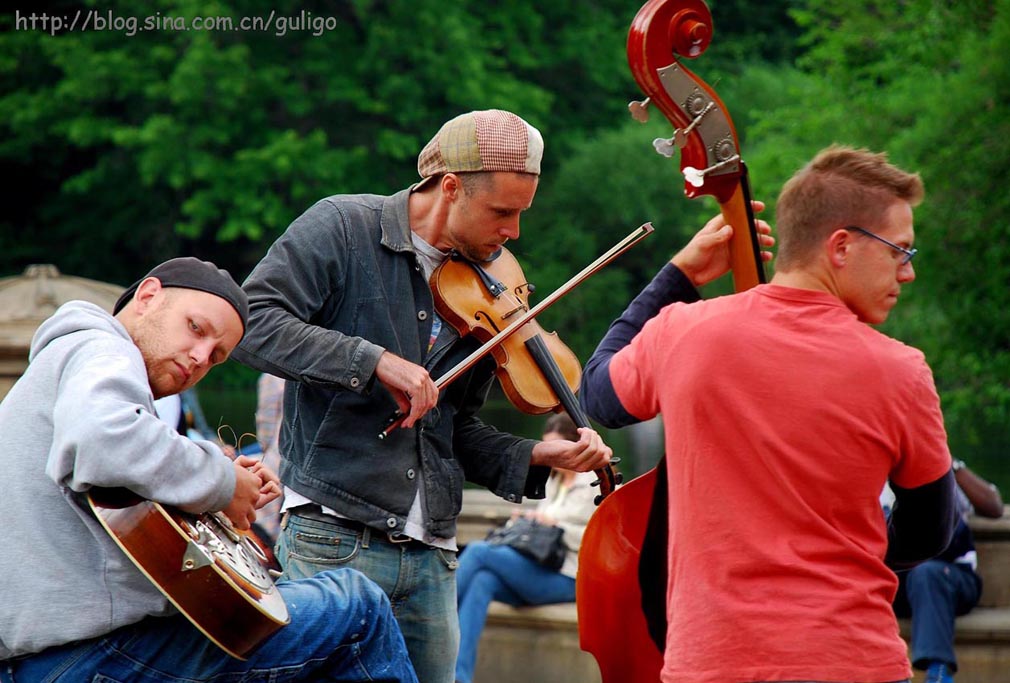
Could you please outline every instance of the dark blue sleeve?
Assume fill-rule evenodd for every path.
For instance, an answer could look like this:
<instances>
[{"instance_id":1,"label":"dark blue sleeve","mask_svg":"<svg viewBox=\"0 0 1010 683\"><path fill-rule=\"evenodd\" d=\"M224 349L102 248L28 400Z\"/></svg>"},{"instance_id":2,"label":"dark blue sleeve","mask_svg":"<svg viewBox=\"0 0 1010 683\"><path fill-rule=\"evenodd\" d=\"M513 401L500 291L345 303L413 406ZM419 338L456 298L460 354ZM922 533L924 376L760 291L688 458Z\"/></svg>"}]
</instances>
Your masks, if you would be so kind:
<instances>
[{"instance_id":1,"label":"dark blue sleeve","mask_svg":"<svg viewBox=\"0 0 1010 683\"><path fill-rule=\"evenodd\" d=\"M579 397L583 408L590 417L608 428L623 427L640 421L626 411L617 396L610 379L609 366L613 355L629 344L647 322L668 304L679 302L691 303L700 299L698 291L680 269L668 263L642 292L632 301L624 312L610 327L584 368L580 388Z\"/></svg>"},{"instance_id":2,"label":"dark blue sleeve","mask_svg":"<svg viewBox=\"0 0 1010 683\"><path fill-rule=\"evenodd\" d=\"M908 569L919 563L942 553L950 543L958 520L956 500L956 484L952 470L935 481L913 489L906 489L890 484L895 496L895 501L888 525L888 547L885 563L894 570Z\"/></svg>"}]
</instances>

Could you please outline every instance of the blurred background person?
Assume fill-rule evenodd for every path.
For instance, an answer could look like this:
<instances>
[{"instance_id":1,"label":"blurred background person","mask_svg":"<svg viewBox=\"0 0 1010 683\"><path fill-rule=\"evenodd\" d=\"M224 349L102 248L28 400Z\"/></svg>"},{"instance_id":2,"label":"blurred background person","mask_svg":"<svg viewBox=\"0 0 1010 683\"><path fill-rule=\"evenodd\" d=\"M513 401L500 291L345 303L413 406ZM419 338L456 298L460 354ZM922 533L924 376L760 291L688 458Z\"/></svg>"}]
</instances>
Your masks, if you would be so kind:
<instances>
[{"instance_id":1,"label":"blurred background person","mask_svg":"<svg viewBox=\"0 0 1010 683\"><path fill-rule=\"evenodd\" d=\"M1003 501L997 487L971 471L962 460L954 460L952 468L955 476L960 517L950 545L940 555L898 575L900 582L894 605L897 616L911 619L911 657L914 668L926 671L925 683L953 683L953 676L958 668L954 645L955 617L966 614L979 604L982 593L982 579L977 573L978 559L968 518L972 513L989 518L1001 518L1004 510Z\"/></svg>"},{"instance_id":2,"label":"blurred background person","mask_svg":"<svg viewBox=\"0 0 1010 683\"><path fill-rule=\"evenodd\" d=\"M257 407L255 415L257 440L262 452L261 461L274 472L279 472L280 466L279 438L282 418L283 399L285 380L267 373L262 373L257 382ZM275 543L280 530L280 518L283 496L261 509L256 523L265 541L271 545Z\"/></svg>"},{"instance_id":3,"label":"blurred background person","mask_svg":"<svg viewBox=\"0 0 1010 683\"><path fill-rule=\"evenodd\" d=\"M457 601L460 625L460 647L457 660L455 678L459 683L472 683L479 642L491 601L496 600L515 606L538 605L574 602L576 594L575 582L579 550L587 523L595 508L594 499L598 492L590 485L598 476L592 472L577 473L571 470L554 468L547 482L545 497L534 510L522 513L545 525L562 527L562 540L567 551L563 565L557 571L544 566L510 546L479 541L468 544L460 556L457 574ZM550 416L545 423L542 440L547 441L559 439L578 440L577 427L567 414L561 413Z\"/></svg>"}]
</instances>

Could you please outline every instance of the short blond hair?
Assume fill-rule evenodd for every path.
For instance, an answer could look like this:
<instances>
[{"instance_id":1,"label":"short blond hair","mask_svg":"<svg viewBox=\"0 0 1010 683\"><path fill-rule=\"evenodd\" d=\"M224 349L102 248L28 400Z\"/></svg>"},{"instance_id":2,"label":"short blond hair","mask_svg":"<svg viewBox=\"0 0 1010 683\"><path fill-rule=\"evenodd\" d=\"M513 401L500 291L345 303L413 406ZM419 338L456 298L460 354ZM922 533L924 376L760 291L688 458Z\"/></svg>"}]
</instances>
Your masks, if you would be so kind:
<instances>
[{"instance_id":1,"label":"short blond hair","mask_svg":"<svg viewBox=\"0 0 1010 683\"><path fill-rule=\"evenodd\" d=\"M924 197L924 187L919 174L906 172L887 161L887 153L875 153L868 150L837 145L833 145L820 152L784 185L776 206L776 224L778 243L776 269L784 271L810 262L823 240L835 230L850 225L875 225L883 213L897 201L904 201L915 207Z\"/></svg>"}]
</instances>

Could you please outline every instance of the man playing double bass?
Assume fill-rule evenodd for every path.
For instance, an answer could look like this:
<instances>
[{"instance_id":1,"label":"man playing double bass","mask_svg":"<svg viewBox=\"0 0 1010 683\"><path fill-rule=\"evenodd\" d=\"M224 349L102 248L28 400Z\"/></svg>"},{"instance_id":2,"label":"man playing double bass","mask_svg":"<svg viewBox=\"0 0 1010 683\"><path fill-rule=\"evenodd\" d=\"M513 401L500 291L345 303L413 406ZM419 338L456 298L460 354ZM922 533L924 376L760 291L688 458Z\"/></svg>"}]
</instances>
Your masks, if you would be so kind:
<instances>
[{"instance_id":1,"label":"man playing double bass","mask_svg":"<svg viewBox=\"0 0 1010 683\"><path fill-rule=\"evenodd\" d=\"M612 428L662 415L665 429L669 529L666 642L662 680L694 683L736 681L856 681L878 683L908 680L912 670L890 605L898 583L891 568L907 566L940 552L949 542L955 521L954 484L939 400L923 354L874 330L896 304L902 286L915 280L912 207L924 196L920 178L888 163L884 154L833 146L821 152L785 185L776 208L779 247L773 281L739 294L696 303L669 303L698 298L691 290L725 271L728 254L701 247L733 230L717 217L657 275L611 328L586 366L580 397L589 416ZM898 500L888 528L878 503L879 491L888 480Z\"/></svg>"},{"instance_id":2,"label":"man playing double bass","mask_svg":"<svg viewBox=\"0 0 1010 683\"><path fill-rule=\"evenodd\" d=\"M612 453L594 430L582 428L579 439L540 442L499 432L476 417L494 378L494 360L485 358L440 394L433 381L480 346L472 337L462 337L436 314L428 278L453 249L476 263L493 258L507 240L519 238L519 216L531 206L538 185L543 144L541 133L513 113L491 110L465 113L444 124L418 156L420 182L391 196L337 195L321 200L290 225L243 284L251 299L248 332L233 356L242 362L287 380L280 445L286 510L277 554L287 577L307 576L336 565L358 568L381 585L389 596L421 683L452 683L459 639L454 572L457 566L455 535L464 479L487 487L510 502L543 497L550 466L589 472L606 466ZM384 441L376 438L397 406L406 418Z\"/></svg>"}]
</instances>

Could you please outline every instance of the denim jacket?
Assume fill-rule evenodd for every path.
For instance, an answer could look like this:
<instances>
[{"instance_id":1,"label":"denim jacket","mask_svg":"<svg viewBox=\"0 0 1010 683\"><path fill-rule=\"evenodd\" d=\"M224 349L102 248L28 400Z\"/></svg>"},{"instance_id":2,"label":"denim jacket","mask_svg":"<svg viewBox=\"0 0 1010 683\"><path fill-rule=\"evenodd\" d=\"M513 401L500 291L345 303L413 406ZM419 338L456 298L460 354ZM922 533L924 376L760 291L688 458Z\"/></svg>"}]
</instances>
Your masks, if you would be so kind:
<instances>
[{"instance_id":1,"label":"denim jacket","mask_svg":"<svg viewBox=\"0 0 1010 683\"><path fill-rule=\"evenodd\" d=\"M529 466L534 441L502 433L476 417L494 380L494 361L488 356L443 390L438 404L411 429L396 428L384 441L377 438L397 406L391 395L375 377L376 364L385 350L425 367L435 379L466 357L479 345L471 338L462 338L446 323L431 349L427 348L432 325L433 297L411 243L407 206L410 189L391 196L339 195L323 199L298 218L274 244L243 285L251 303L246 335L232 357L257 369L292 380L286 388L280 446L283 457L280 473L283 483L316 502L370 526L392 532L402 531L417 490L418 467L422 475L429 533L444 538L453 537L465 479L486 487L507 500L519 503L524 495L542 499L549 468Z\"/></svg>"}]
</instances>

